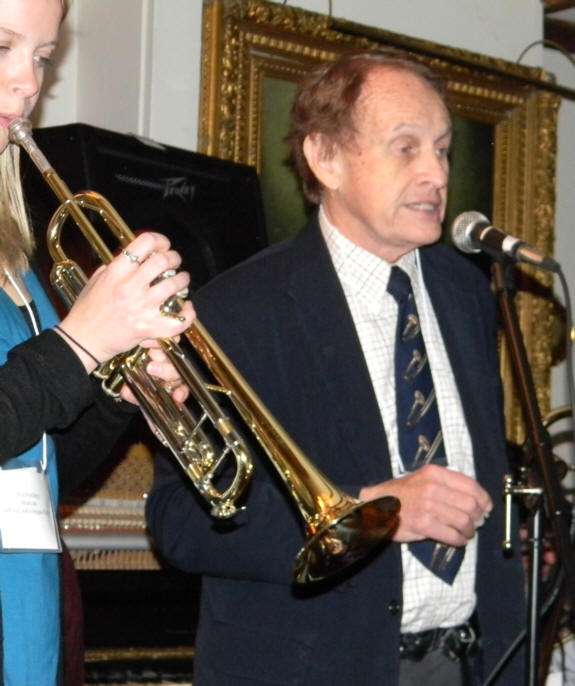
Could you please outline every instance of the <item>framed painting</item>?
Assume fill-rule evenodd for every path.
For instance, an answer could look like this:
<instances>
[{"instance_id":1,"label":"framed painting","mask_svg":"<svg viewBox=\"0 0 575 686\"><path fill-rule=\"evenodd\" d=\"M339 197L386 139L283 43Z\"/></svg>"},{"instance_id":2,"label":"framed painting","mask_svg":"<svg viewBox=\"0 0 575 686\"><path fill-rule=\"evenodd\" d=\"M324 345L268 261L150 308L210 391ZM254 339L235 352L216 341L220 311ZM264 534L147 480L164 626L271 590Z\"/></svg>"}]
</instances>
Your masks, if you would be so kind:
<instances>
[{"instance_id":1,"label":"framed painting","mask_svg":"<svg viewBox=\"0 0 575 686\"><path fill-rule=\"evenodd\" d=\"M454 139L450 193L446 228L460 212L473 209L483 212L494 224L550 254L553 246L557 112L561 98L549 86L548 75L542 71L365 26L265 0L204 0L199 150L207 154L253 165L260 175L269 238L272 243L289 235L293 228L302 225L308 209L288 164L283 139L287 129L291 102L298 80L310 69L347 51L388 46L404 50L442 75L446 81L448 102L454 119ZM549 412L553 317L550 274L521 267L517 300L519 318L542 413ZM525 438L522 416L511 373L508 349L501 339L500 358L505 390L508 439L520 445Z\"/></svg>"}]
</instances>

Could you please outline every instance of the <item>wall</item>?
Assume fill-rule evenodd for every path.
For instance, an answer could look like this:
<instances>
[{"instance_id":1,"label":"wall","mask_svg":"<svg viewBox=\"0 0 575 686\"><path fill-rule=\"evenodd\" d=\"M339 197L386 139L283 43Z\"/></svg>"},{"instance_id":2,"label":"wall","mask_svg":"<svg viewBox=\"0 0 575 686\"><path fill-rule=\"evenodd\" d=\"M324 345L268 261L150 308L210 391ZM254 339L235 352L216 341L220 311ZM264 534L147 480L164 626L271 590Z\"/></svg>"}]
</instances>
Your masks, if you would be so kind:
<instances>
[{"instance_id":1,"label":"wall","mask_svg":"<svg viewBox=\"0 0 575 686\"><path fill-rule=\"evenodd\" d=\"M559 142L557 159L556 182L556 224L554 253L561 266L573 298L573 290L575 286L575 196L574 190L575 168L575 100L564 99L559 112L558 138ZM575 92L575 65L567 56L555 50L545 50L544 65L547 70L555 74L557 82ZM552 379L552 407L558 407L569 402L565 363L553 368ZM560 282L556 280L555 293L564 304L565 300Z\"/></svg>"},{"instance_id":2,"label":"wall","mask_svg":"<svg viewBox=\"0 0 575 686\"><path fill-rule=\"evenodd\" d=\"M133 132L184 148L196 149L200 68L202 1L195 0L75 0L66 27L65 44L58 75L60 79L51 88L38 122L41 126L79 121L123 132ZM540 0L398 0L392 1L359 0L293 0L290 4L312 11L328 13L330 5L334 16L514 61L528 44L542 37L542 10ZM541 48L530 51L524 63L538 65L541 59Z\"/></svg>"}]
</instances>

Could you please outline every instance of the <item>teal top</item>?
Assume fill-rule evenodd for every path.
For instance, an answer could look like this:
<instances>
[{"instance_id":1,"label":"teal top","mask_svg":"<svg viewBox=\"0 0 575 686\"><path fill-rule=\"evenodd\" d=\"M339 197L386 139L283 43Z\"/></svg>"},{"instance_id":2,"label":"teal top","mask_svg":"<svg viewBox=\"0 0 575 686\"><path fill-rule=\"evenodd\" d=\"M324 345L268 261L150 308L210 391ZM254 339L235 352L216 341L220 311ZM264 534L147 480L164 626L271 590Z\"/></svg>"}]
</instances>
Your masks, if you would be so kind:
<instances>
[{"instance_id":1,"label":"teal top","mask_svg":"<svg viewBox=\"0 0 575 686\"><path fill-rule=\"evenodd\" d=\"M2 617L4 686L53 686L57 683L60 651L60 596L59 557L57 553L0 553L0 601ZM28 325L19 309L5 293L0 290L0 364L4 364L11 348L29 338L31 334ZM38 311L40 330L50 328L57 323L57 315L35 275L29 271L23 278ZM42 439L28 450L5 463L3 468L7 469L42 464ZM54 511L57 512L58 492L56 457L52 440L48 435L47 440L48 463L47 468Z\"/></svg>"}]
</instances>

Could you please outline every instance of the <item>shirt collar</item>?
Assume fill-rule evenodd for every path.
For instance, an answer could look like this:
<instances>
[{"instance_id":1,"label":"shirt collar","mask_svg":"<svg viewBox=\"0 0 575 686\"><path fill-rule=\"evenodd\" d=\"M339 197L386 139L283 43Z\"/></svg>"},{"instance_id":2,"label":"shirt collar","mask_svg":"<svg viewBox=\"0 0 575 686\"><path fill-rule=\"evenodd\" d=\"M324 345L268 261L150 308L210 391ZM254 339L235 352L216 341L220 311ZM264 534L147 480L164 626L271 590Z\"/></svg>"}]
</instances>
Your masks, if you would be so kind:
<instances>
[{"instance_id":1,"label":"shirt collar","mask_svg":"<svg viewBox=\"0 0 575 686\"><path fill-rule=\"evenodd\" d=\"M385 295L392 265L388 262L372 253L358 246L343 235L327 218L321 205L319 211L319 222L321 230L337 274L346 292L351 295L360 297L368 301L372 305L380 306ZM418 281L418 274L415 249L403 256L396 264L406 271L413 283Z\"/></svg>"}]
</instances>

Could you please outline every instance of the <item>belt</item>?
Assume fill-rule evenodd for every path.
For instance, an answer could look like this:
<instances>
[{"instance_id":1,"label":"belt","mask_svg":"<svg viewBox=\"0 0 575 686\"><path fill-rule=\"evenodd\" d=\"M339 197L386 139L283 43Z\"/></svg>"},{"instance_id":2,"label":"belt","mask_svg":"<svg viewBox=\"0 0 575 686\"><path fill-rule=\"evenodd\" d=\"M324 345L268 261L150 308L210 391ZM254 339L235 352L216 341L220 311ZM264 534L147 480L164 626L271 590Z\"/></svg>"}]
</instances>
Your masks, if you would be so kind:
<instances>
[{"instance_id":1,"label":"belt","mask_svg":"<svg viewBox=\"0 0 575 686\"><path fill-rule=\"evenodd\" d=\"M406 633L400 635L400 659L421 660L427 653L439 649L450 659L454 661L459 661L476 653L478 645L478 638L477 633L470 622L455 627L434 629L416 633Z\"/></svg>"}]
</instances>

